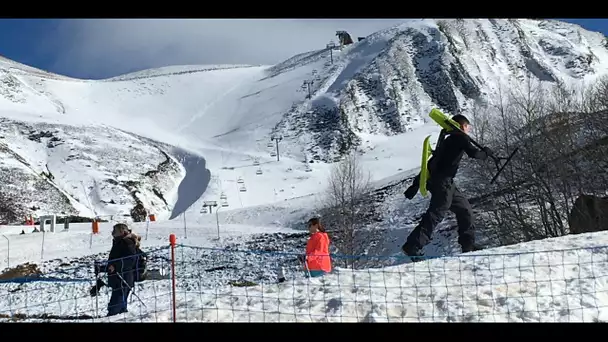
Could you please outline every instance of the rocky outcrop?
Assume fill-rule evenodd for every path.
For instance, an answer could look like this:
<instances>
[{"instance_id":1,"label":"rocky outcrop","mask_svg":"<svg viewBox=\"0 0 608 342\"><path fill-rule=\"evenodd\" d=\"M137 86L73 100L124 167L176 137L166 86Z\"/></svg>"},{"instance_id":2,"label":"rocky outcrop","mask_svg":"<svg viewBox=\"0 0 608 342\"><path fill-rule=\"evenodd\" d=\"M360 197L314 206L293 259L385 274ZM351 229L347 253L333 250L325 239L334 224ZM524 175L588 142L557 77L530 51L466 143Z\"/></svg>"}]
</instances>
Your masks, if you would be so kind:
<instances>
[{"instance_id":1,"label":"rocky outcrop","mask_svg":"<svg viewBox=\"0 0 608 342\"><path fill-rule=\"evenodd\" d=\"M525 87L528 79L545 83L578 81L593 74L605 74L602 64L608 62L608 50L605 45L605 39L601 34L587 31L578 26L554 20L525 20L491 19L469 20L455 19L451 20L413 20L398 26L374 33L346 48L331 61L328 52L321 50L290 59L288 65L293 68L312 63L320 58L328 60L316 75L310 75L312 98L301 110L290 111L276 129L286 136L302 137L302 128L310 126L298 143L308 145L307 151L323 161L332 161L348 150L345 146L357 147L360 142L357 136L368 135L389 135L401 134L418 127L426 121L428 112L435 107L449 114L468 113L477 102L492 103L504 87L512 88ZM330 98L335 103L331 106L318 106L317 101ZM329 122L329 128L318 129ZM337 134L346 134L340 139Z\"/></svg>"},{"instance_id":2,"label":"rocky outcrop","mask_svg":"<svg viewBox=\"0 0 608 342\"><path fill-rule=\"evenodd\" d=\"M576 234L608 230L608 197L601 198L599 197L588 195L582 195L577 198L569 215L569 225L571 234Z\"/></svg>"},{"instance_id":3,"label":"rocky outcrop","mask_svg":"<svg viewBox=\"0 0 608 342\"><path fill-rule=\"evenodd\" d=\"M145 208L141 202L140 202L132 209L130 213L132 218L134 222L146 222L147 212Z\"/></svg>"}]
</instances>

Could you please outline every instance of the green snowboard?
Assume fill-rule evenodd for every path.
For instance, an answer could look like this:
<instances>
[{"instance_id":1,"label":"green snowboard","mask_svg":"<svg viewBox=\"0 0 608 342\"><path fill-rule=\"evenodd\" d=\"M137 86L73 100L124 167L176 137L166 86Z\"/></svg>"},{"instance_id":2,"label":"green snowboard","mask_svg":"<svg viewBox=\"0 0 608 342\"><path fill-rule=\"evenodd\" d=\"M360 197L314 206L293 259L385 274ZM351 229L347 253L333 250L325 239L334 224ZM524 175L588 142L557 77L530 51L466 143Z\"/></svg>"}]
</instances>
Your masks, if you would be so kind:
<instances>
[{"instance_id":1,"label":"green snowboard","mask_svg":"<svg viewBox=\"0 0 608 342\"><path fill-rule=\"evenodd\" d=\"M429 114L430 118L432 119L444 129L448 132L452 131L454 127L458 129L460 129L460 124L453 120L447 115L443 113L437 109L432 109L430 113Z\"/></svg>"},{"instance_id":2,"label":"green snowboard","mask_svg":"<svg viewBox=\"0 0 608 342\"><path fill-rule=\"evenodd\" d=\"M420 181L419 186L419 190L422 196L426 197L428 193L426 186L428 181L430 177L428 169L428 161L431 156L433 152L430 142L430 135L425 138L423 144L423 148L421 164ZM432 119L442 127L446 132L450 132L455 128L460 130L460 125L455 121L448 116L437 109L432 109L429 115ZM443 138L443 135L440 135L438 143L439 144Z\"/></svg>"},{"instance_id":3,"label":"green snowboard","mask_svg":"<svg viewBox=\"0 0 608 342\"><path fill-rule=\"evenodd\" d=\"M419 185L419 189L422 196L426 197L428 193L426 187L429 176L427 163L432 153L432 150L430 142L431 134L424 139L423 145L423 149L422 154L421 167Z\"/></svg>"}]
</instances>

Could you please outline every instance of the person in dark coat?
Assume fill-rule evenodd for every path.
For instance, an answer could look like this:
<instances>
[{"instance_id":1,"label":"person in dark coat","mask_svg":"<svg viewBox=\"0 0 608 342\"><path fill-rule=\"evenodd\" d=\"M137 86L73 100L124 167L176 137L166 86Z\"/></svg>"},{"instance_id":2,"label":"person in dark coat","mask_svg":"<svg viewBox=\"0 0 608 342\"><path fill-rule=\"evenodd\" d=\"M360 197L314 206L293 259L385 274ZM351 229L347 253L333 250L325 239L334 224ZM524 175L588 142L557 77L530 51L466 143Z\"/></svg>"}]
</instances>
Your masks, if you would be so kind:
<instances>
[{"instance_id":1,"label":"person in dark coat","mask_svg":"<svg viewBox=\"0 0 608 342\"><path fill-rule=\"evenodd\" d=\"M459 243L462 248L462 252L468 252L480 249L475 242L472 208L466 197L456 188L454 181L461 159L465 153L472 158L484 160L494 154L488 147L480 151L472 145L470 137L466 134L470 131L470 122L464 115L455 115L452 119L458 123L463 131L441 132L446 135L444 140L439 142L433 155L428 162L429 179L427 183L427 188L431 194L430 204L417 227L411 232L401 250L414 260L423 255L422 250L431 240L434 228L441 222L449 210L455 213L458 226ZM411 185L404 194L409 199L413 198L419 189L419 174Z\"/></svg>"},{"instance_id":2,"label":"person in dark coat","mask_svg":"<svg viewBox=\"0 0 608 342\"><path fill-rule=\"evenodd\" d=\"M127 225L122 223L114 225L112 234L113 238L112 247L106 264L95 271L107 272L108 276L108 286L112 289L111 296L108 306L108 316L111 316L122 313L127 312L127 298L134 285L135 272L137 255L136 246L137 238L131 234Z\"/></svg>"}]
</instances>

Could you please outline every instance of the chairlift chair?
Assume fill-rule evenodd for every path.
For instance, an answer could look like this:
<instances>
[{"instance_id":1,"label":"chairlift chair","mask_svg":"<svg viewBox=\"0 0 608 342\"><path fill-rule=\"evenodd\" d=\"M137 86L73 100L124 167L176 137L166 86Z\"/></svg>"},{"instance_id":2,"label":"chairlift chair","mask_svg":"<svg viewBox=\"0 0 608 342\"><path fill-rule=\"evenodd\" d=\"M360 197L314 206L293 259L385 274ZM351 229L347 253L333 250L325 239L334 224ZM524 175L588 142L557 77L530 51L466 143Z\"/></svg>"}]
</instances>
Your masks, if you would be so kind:
<instances>
[{"instance_id":1,"label":"chairlift chair","mask_svg":"<svg viewBox=\"0 0 608 342\"><path fill-rule=\"evenodd\" d=\"M221 206L224 207L228 207L229 205L227 199L222 199L221 202Z\"/></svg>"},{"instance_id":2,"label":"chairlift chair","mask_svg":"<svg viewBox=\"0 0 608 342\"><path fill-rule=\"evenodd\" d=\"M261 168L260 167L257 171L256 169L256 175L262 175L263 173Z\"/></svg>"},{"instance_id":3,"label":"chairlift chair","mask_svg":"<svg viewBox=\"0 0 608 342\"><path fill-rule=\"evenodd\" d=\"M258 159L254 160L253 165L255 166L259 166L260 164L258 160L256 160Z\"/></svg>"},{"instance_id":4,"label":"chairlift chair","mask_svg":"<svg viewBox=\"0 0 608 342\"><path fill-rule=\"evenodd\" d=\"M243 184L244 182L243 178L241 177L239 177L237 181L238 184Z\"/></svg>"},{"instance_id":5,"label":"chairlift chair","mask_svg":"<svg viewBox=\"0 0 608 342\"><path fill-rule=\"evenodd\" d=\"M270 141L267 145L268 148L272 148L273 147L273 143L271 142Z\"/></svg>"},{"instance_id":6,"label":"chairlift chair","mask_svg":"<svg viewBox=\"0 0 608 342\"><path fill-rule=\"evenodd\" d=\"M245 186L244 185L240 187L239 190L241 192L246 192L247 191Z\"/></svg>"},{"instance_id":7,"label":"chairlift chair","mask_svg":"<svg viewBox=\"0 0 608 342\"><path fill-rule=\"evenodd\" d=\"M220 196L220 199L223 200L227 200L227 196L223 191Z\"/></svg>"},{"instance_id":8,"label":"chairlift chair","mask_svg":"<svg viewBox=\"0 0 608 342\"><path fill-rule=\"evenodd\" d=\"M208 212L208 210L206 206L204 207L202 207L200 211L200 213L205 214L209 213Z\"/></svg>"},{"instance_id":9,"label":"chairlift chair","mask_svg":"<svg viewBox=\"0 0 608 342\"><path fill-rule=\"evenodd\" d=\"M272 151L271 153L270 151L270 156L272 157L276 157L276 152Z\"/></svg>"}]
</instances>

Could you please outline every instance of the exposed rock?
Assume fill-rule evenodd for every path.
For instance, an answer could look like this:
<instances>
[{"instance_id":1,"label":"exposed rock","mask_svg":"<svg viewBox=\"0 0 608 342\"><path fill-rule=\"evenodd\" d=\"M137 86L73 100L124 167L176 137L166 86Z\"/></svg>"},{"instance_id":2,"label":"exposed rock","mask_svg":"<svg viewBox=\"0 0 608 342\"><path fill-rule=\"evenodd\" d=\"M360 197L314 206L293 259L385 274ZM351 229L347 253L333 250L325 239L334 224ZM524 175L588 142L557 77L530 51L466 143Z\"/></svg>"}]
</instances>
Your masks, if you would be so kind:
<instances>
[{"instance_id":1,"label":"exposed rock","mask_svg":"<svg viewBox=\"0 0 608 342\"><path fill-rule=\"evenodd\" d=\"M313 98L289 110L275 128L275 133L295 137L295 144L301 146L308 158L324 162L330 162L353 149L361 147L360 135L365 134L390 136L407 132L423 125L431 108L438 108L451 115L469 112L476 102L490 102L497 97L502 85L510 88L525 87L529 78L548 85L552 83L581 80L590 75L604 73L602 66L605 50L598 42L605 38L570 24L553 20L525 20L494 19L482 20L442 19L401 25L374 33L345 50L331 62L328 51L320 50L298 55L272 68L270 77L297 67L313 63L322 58L328 60L322 70L308 79L312 84L302 92L306 95L309 89Z\"/></svg>"},{"instance_id":2,"label":"exposed rock","mask_svg":"<svg viewBox=\"0 0 608 342\"><path fill-rule=\"evenodd\" d=\"M601 198L599 197L588 195L582 195L577 198L569 215L569 225L571 234L576 234L608 230L608 197Z\"/></svg>"},{"instance_id":3,"label":"exposed rock","mask_svg":"<svg viewBox=\"0 0 608 342\"><path fill-rule=\"evenodd\" d=\"M0 274L0 280L8 280L20 278L36 276L40 276L42 273L36 264L25 263L12 268L6 270Z\"/></svg>"},{"instance_id":4,"label":"exposed rock","mask_svg":"<svg viewBox=\"0 0 608 342\"><path fill-rule=\"evenodd\" d=\"M146 222L147 212L145 208L142 203L138 203L131 211L130 213L132 218L134 222Z\"/></svg>"}]
</instances>

